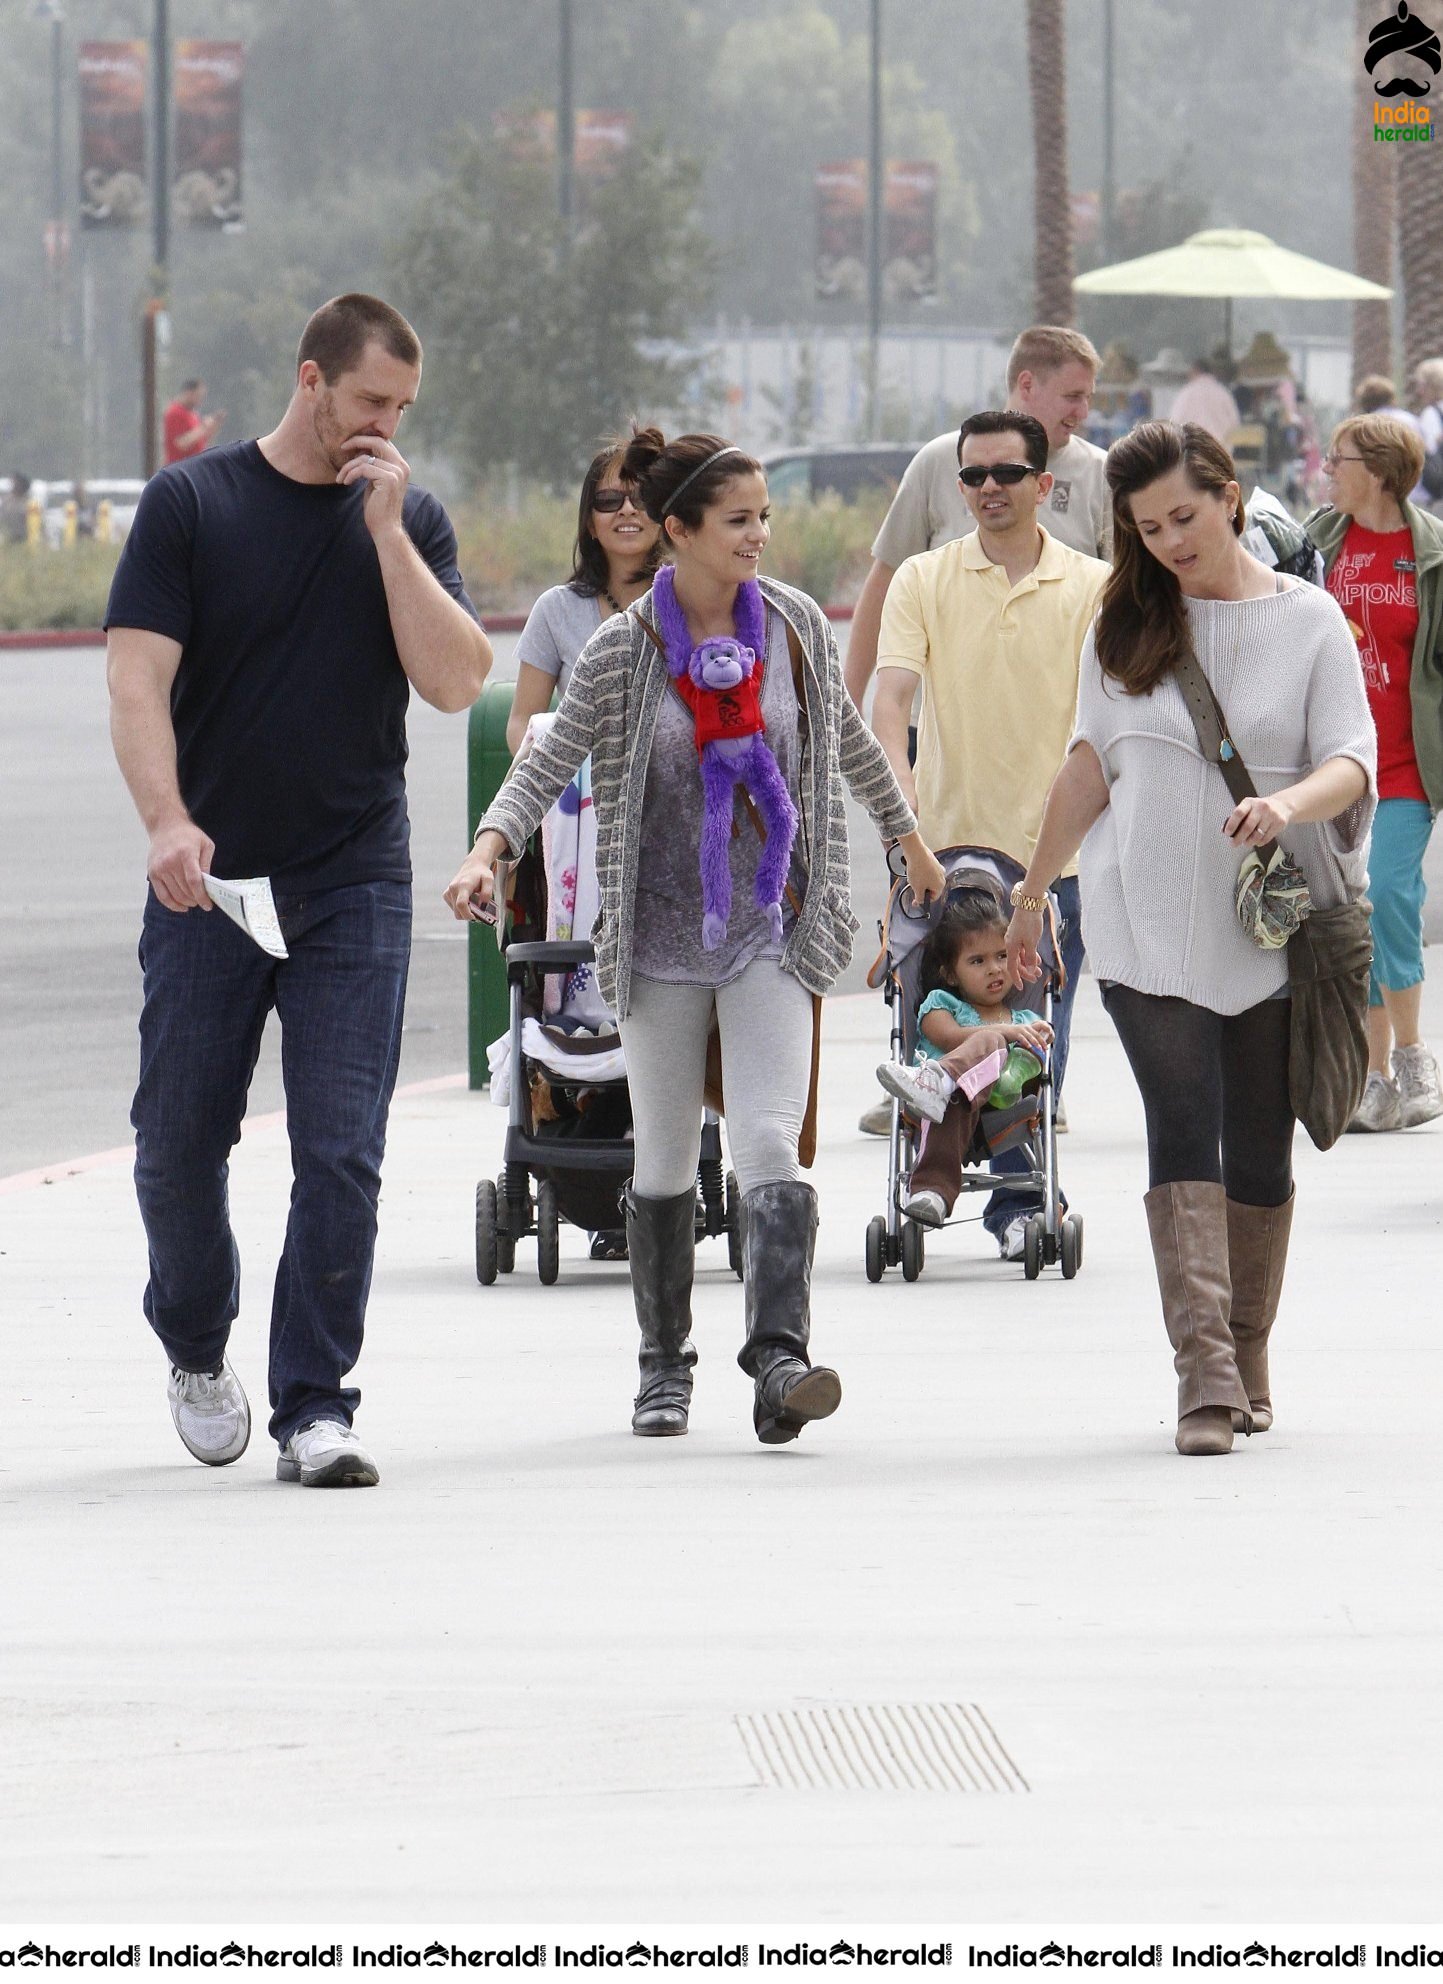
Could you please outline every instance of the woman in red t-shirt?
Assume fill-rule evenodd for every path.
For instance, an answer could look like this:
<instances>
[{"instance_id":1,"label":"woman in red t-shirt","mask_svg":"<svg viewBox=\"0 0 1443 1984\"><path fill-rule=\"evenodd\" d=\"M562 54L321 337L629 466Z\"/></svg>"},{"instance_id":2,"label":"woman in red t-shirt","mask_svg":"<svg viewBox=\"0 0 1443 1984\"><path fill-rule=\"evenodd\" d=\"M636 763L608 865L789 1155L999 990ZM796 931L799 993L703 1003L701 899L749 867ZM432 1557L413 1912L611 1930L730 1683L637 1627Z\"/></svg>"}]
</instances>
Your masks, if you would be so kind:
<instances>
[{"instance_id":1,"label":"woman in red t-shirt","mask_svg":"<svg viewBox=\"0 0 1443 1984\"><path fill-rule=\"evenodd\" d=\"M1369 864L1369 893L1373 903L1374 962L1369 1015L1370 1061L1367 1088L1352 1125L1353 1130L1378 1131L1411 1126L1443 1114L1443 1097L1436 1060L1419 1035L1423 977L1423 862L1435 815L1414 748L1414 660L1424 622L1436 622L1435 597L1443 582L1443 527L1407 500L1421 473L1424 452L1417 434L1397 418L1376 414L1351 417L1338 426L1324 464L1335 506L1309 519L1308 530L1325 554L1327 589L1342 607L1357 643L1378 740L1378 803Z\"/></svg>"}]
</instances>

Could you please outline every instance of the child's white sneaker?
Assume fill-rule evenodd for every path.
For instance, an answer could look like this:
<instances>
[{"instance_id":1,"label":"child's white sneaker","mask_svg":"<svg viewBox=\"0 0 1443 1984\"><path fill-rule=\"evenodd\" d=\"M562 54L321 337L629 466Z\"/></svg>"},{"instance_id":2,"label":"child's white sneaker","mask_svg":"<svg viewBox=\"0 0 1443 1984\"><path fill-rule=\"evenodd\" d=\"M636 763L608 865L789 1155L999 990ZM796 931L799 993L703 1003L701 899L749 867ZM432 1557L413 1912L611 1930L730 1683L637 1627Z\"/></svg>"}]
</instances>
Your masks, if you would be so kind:
<instances>
[{"instance_id":1,"label":"child's white sneaker","mask_svg":"<svg viewBox=\"0 0 1443 1984\"><path fill-rule=\"evenodd\" d=\"M930 1060L915 1068L891 1061L880 1064L876 1071L879 1082L889 1093L897 1096L912 1115L936 1123L942 1122L956 1085L935 1060Z\"/></svg>"},{"instance_id":2,"label":"child's white sneaker","mask_svg":"<svg viewBox=\"0 0 1443 1984\"><path fill-rule=\"evenodd\" d=\"M945 1225L949 1212L939 1193L929 1189L923 1189L904 1198L901 1208L905 1216L922 1226L930 1228L939 1228Z\"/></svg>"}]
</instances>

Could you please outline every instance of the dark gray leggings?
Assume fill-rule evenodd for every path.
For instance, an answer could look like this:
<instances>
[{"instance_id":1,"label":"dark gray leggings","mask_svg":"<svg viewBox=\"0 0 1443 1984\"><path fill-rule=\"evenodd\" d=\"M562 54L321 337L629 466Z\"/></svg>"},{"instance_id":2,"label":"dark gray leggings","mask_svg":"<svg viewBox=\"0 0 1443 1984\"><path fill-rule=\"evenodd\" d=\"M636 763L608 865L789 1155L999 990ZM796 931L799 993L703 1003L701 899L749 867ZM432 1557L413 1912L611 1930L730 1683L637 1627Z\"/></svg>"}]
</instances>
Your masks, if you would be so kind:
<instances>
[{"instance_id":1,"label":"dark gray leggings","mask_svg":"<svg viewBox=\"0 0 1443 1984\"><path fill-rule=\"evenodd\" d=\"M1292 1191L1291 1152L1295 1120L1287 1090L1291 1000L1271 999L1234 1016L1224 1016L1179 998L1150 995L1113 983L1102 988L1103 1002L1117 1029L1141 1093L1146 1118L1151 1186L1194 1179L1224 1184L1229 1199L1265 1208L1284 1204Z\"/></svg>"}]
</instances>

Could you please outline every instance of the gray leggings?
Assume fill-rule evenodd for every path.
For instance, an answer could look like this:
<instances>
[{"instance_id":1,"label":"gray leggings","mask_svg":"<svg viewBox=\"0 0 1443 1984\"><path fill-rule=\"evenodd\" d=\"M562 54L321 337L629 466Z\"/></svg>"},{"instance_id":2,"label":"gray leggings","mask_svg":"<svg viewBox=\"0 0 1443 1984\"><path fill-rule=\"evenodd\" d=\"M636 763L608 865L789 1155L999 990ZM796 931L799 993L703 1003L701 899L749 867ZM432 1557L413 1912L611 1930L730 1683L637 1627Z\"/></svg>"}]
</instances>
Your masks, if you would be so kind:
<instances>
[{"instance_id":1,"label":"gray leggings","mask_svg":"<svg viewBox=\"0 0 1443 1984\"><path fill-rule=\"evenodd\" d=\"M694 1183L698 1166L707 1038L714 1008L721 1033L728 1145L741 1192L799 1178L797 1147L808 1094L812 1038L812 995L774 959L755 959L733 982L714 988L632 976L629 1013L620 1025L634 1120L635 1156L634 1190L642 1198L675 1197Z\"/></svg>"}]
</instances>

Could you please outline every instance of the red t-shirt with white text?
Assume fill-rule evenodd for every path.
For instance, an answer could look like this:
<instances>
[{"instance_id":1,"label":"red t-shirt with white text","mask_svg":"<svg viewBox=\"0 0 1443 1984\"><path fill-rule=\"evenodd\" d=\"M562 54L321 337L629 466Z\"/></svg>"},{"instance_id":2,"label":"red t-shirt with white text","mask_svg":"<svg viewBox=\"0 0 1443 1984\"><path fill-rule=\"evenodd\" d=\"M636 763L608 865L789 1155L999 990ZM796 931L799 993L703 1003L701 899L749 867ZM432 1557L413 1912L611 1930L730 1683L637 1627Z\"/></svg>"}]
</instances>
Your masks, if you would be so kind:
<instances>
[{"instance_id":1,"label":"red t-shirt with white text","mask_svg":"<svg viewBox=\"0 0 1443 1984\"><path fill-rule=\"evenodd\" d=\"M1358 646L1368 700L1378 739L1378 789L1380 798L1427 799L1419 774L1413 742L1410 691L1412 653L1419 622L1413 541L1409 528L1383 533L1368 530L1355 521L1350 524L1327 580L1327 588L1344 612Z\"/></svg>"},{"instance_id":2,"label":"red t-shirt with white text","mask_svg":"<svg viewBox=\"0 0 1443 1984\"><path fill-rule=\"evenodd\" d=\"M177 399L165 408L163 418L164 460L166 465L192 459L200 451L194 448L183 449L178 445L182 438L202 426L202 419L198 411Z\"/></svg>"}]
</instances>

